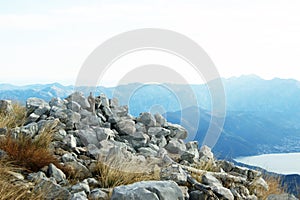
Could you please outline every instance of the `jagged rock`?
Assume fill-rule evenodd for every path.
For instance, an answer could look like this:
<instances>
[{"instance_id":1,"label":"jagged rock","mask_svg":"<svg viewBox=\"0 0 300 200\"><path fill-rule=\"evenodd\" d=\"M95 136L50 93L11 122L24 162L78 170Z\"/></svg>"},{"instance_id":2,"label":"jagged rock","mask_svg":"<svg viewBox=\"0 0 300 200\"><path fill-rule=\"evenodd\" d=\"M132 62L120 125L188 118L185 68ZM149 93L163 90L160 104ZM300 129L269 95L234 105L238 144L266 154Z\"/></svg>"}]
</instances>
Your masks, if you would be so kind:
<instances>
[{"instance_id":1,"label":"jagged rock","mask_svg":"<svg viewBox=\"0 0 300 200\"><path fill-rule=\"evenodd\" d=\"M161 172L160 176L162 180L172 180L176 182L177 184L182 185L186 184L187 182L187 175L185 171L178 165L174 164L171 165L167 167L162 169Z\"/></svg>"},{"instance_id":2,"label":"jagged rock","mask_svg":"<svg viewBox=\"0 0 300 200\"><path fill-rule=\"evenodd\" d=\"M83 95L83 94L79 92L76 92L72 94L68 97L65 99L68 100L70 103L71 101L76 102L84 109L88 109L90 106L87 100Z\"/></svg>"},{"instance_id":3,"label":"jagged rock","mask_svg":"<svg viewBox=\"0 0 300 200\"><path fill-rule=\"evenodd\" d=\"M186 139L187 135L187 130L185 128L181 126L176 124L166 123L165 128L169 129L171 131L170 136L170 137L180 139L184 139L182 140Z\"/></svg>"},{"instance_id":4,"label":"jagged rock","mask_svg":"<svg viewBox=\"0 0 300 200\"><path fill-rule=\"evenodd\" d=\"M26 104L27 113L30 114L34 112L36 115L41 116L44 114L48 113L50 111L50 107L48 103L41 99L33 97L34 98L31 98L27 99Z\"/></svg>"},{"instance_id":5,"label":"jagged rock","mask_svg":"<svg viewBox=\"0 0 300 200\"><path fill-rule=\"evenodd\" d=\"M62 182L66 180L66 175L59 169L53 164L51 164L53 163L49 164L48 168L48 172L47 172L49 176L54 178L57 182Z\"/></svg>"},{"instance_id":6,"label":"jagged rock","mask_svg":"<svg viewBox=\"0 0 300 200\"><path fill-rule=\"evenodd\" d=\"M115 107L111 109L112 113L117 116L120 117L124 117L128 115L128 106L121 106L119 107Z\"/></svg>"},{"instance_id":7,"label":"jagged rock","mask_svg":"<svg viewBox=\"0 0 300 200\"><path fill-rule=\"evenodd\" d=\"M187 143L186 142L186 146L187 152L191 153L194 157L195 161L196 160L199 158L198 143L197 141L191 141Z\"/></svg>"},{"instance_id":8,"label":"jagged rock","mask_svg":"<svg viewBox=\"0 0 300 200\"><path fill-rule=\"evenodd\" d=\"M91 200L106 200L108 199L108 195L100 189L99 188L95 188L97 189L93 189L90 193L89 198Z\"/></svg>"},{"instance_id":9,"label":"jagged rock","mask_svg":"<svg viewBox=\"0 0 300 200\"><path fill-rule=\"evenodd\" d=\"M78 192L73 194L72 193L71 200L88 200L86 193L84 191L80 191L82 192Z\"/></svg>"},{"instance_id":10,"label":"jagged rock","mask_svg":"<svg viewBox=\"0 0 300 200\"><path fill-rule=\"evenodd\" d=\"M139 122L140 122L146 126L151 127L151 126L155 126L156 125L156 121L154 117L151 114L151 113L144 112L140 114L139 117L137 117L136 121Z\"/></svg>"},{"instance_id":11,"label":"jagged rock","mask_svg":"<svg viewBox=\"0 0 300 200\"><path fill-rule=\"evenodd\" d=\"M34 113L32 113L27 117L25 125L26 124L30 124L28 123L36 122L41 116Z\"/></svg>"},{"instance_id":12,"label":"jagged rock","mask_svg":"<svg viewBox=\"0 0 300 200\"><path fill-rule=\"evenodd\" d=\"M87 182L90 188L95 188L100 186L100 183L94 178L88 178L83 181L86 182Z\"/></svg>"},{"instance_id":13,"label":"jagged rock","mask_svg":"<svg viewBox=\"0 0 300 200\"><path fill-rule=\"evenodd\" d=\"M266 191L268 191L269 187L265 180L261 177L255 179L250 183L250 187L251 186L258 189L258 190L255 191L256 195L260 196L261 194L261 190Z\"/></svg>"},{"instance_id":14,"label":"jagged rock","mask_svg":"<svg viewBox=\"0 0 300 200\"><path fill-rule=\"evenodd\" d=\"M235 165L231 162L223 160L219 161L217 161L217 166L226 172L231 172L233 170L234 166Z\"/></svg>"},{"instance_id":15,"label":"jagged rock","mask_svg":"<svg viewBox=\"0 0 300 200\"><path fill-rule=\"evenodd\" d=\"M27 179L33 182L39 182L44 179L48 179L47 178L44 172L38 171L40 172L32 173L28 174Z\"/></svg>"},{"instance_id":16,"label":"jagged rock","mask_svg":"<svg viewBox=\"0 0 300 200\"><path fill-rule=\"evenodd\" d=\"M90 193L90 188L87 182L88 181L84 181L84 182L77 183L77 184L72 186L71 189L72 192L75 193L83 191L88 194Z\"/></svg>"},{"instance_id":17,"label":"jagged rock","mask_svg":"<svg viewBox=\"0 0 300 200\"><path fill-rule=\"evenodd\" d=\"M283 193L285 194L272 194L267 197L267 200L298 200L294 195Z\"/></svg>"},{"instance_id":18,"label":"jagged rock","mask_svg":"<svg viewBox=\"0 0 300 200\"><path fill-rule=\"evenodd\" d=\"M69 101L71 102L68 102L66 106L67 106L68 109L70 109L75 112L79 113L81 108L80 104L74 101Z\"/></svg>"},{"instance_id":19,"label":"jagged rock","mask_svg":"<svg viewBox=\"0 0 300 200\"><path fill-rule=\"evenodd\" d=\"M96 131L96 135L97 139L99 142L103 140L106 140L110 138L114 138L115 134L114 133L111 129L107 128L98 127L93 129Z\"/></svg>"},{"instance_id":20,"label":"jagged rock","mask_svg":"<svg viewBox=\"0 0 300 200\"><path fill-rule=\"evenodd\" d=\"M156 113L154 116L156 123L157 126L164 126L166 122L166 119L161 115L162 114Z\"/></svg>"},{"instance_id":21,"label":"jagged rock","mask_svg":"<svg viewBox=\"0 0 300 200\"><path fill-rule=\"evenodd\" d=\"M88 146L89 144L93 144L97 146L99 146L99 142L95 131L93 129L89 128L90 129L80 130L79 131L78 135L81 141L84 145L84 146Z\"/></svg>"},{"instance_id":22,"label":"jagged rock","mask_svg":"<svg viewBox=\"0 0 300 200\"><path fill-rule=\"evenodd\" d=\"M202 183L210 186L222 186L222 183L215 177L210 173L206 173L202 175Z\"/></svg>"},{"instance_id":23,"label":"jagged rock","mask_svg":"<svg viewBox=\"0 0 300 200\"><path fill-rule=\"evenodd\" d=\"M55 131L54 138L53 139L57 141L63 141L67 134L65 130L63 129L59 129L56 133Z\"/></svg>"},{"instance_id":24,"label":"jagged rock","mask_svg":"<svg viewBox=\"0 0 300 200\"><path fill-rule=\"evenodd\" d=\"M100 99L102 103L100 104L104 107L109 107L109 101L105 94L101 93L103 94L100 94Z\"/></svg>"},{"instance_id":25,"label":"jagged rock","mask_svg":"<svg viewBox=\"0 0 300 200\"><path fill-rule=\"evenodd\" d=\"M123 136L123 138L127 140L132 146L133 148L137 149L141 147L145 147L148 142L150 139L148 135L147 135L142 132L138 131L131 135Z\"/></svg>"},{"instance_id":26,"label":"jagged rock","mask_svg":"<svg viewBox=\"0 0 300 200\"><path fill-rule=\"evenodd\" d=\"M75 161L70 161L72 162L67 162L66 161L65 166L68 166L74 173L75 171L76 177L77 177L81 179L83 179L88 178L92 176L91 173L88 168L79 162Z\"/></svg>"},{"instance_id":27,"label":"jagged rock","mask_svg":"<svg viewBox=\"0 0 300 200\"><path fill-rule=\"evenodd\" d=\"M77 144L76 140L74 136L70 134L66 135L64 139L63 140L63 141L67 146L71 148L75 148Z\"/></svg>"},{"instance_id":28,"label":"jagged rock","mask_svg":"<svg viewBox=\"0 0 300 200\"><path fill-rule=\"evenodd\" d=\"M47 191L47 196L46 194L45 199L49 200L56 199L70 199L71 197L71 193L66 189L55 183L50 180L46 179L42 179L34 188L34 191L37 192L43 191Z\"/></svg>"},{"instance_id":29,"label":"jagged rock","mask_svg":"<svg viewBox=\"0 0 300 200\"><path fill-rule=\"evenodd\" d=\"M38 129L38 124L34 122L32 123L31 123L27 125L22 127L20 130L21 133L27 136L33 137L38 133L39 127Z\"/></svg>"},{"instance_id":30,"label":"jagged rock","mask_svg":"<svg viewBox=\"0 0 300 200\"><path fill-rule=\"evenodd\" d=\"M209 200L207 199L212 200L216 200L210 197L209 199L209 195L206 194L202 191L196 190L189 193L189 197L190 195L189 200Z\"/></svg>"},{"instance_id":31,"label":"jagged rock","mask_svg":"<svg viewBox=\"0 0 300 200\"><path fill-rule=\"evenodd\" d=\"M157 156L157 151L154 150L150 148L144 147L142 147L138 149L138 152L145 156L145 157L154 156L154 157Z\"/></svg>"},{"instance_id":32,"label":"jagged rock","mask_svg":"<svg viewBox=\"0 0 300 200\"><path fill-rule=\"evenodd\" d=\"M140 122L138 122L135 124L136 130L136 132L139 132L146 133L146 129L145 125Z\"/></svg>"},{"instance_id":33,"label":"jagged rock","mask_svg":"<svg viewBox=\"0 0 300 200\"><path fill-rule=\"evenodd\" d=\"M127 119L125 120L124 120L117 122L117 128L120 134L129 135L133 135L136 131L135 124L133 120Z\"/></svg>"},{"instance_id":34,"label":"jagged rock","mask_svg":"<svg viewBox=\"0 0 300 200\"><path fill-rule=\"evenodd\" d=\"M6 114L11 113L13 109L12 104L13 103L9 100L0 100L0 113L2 113Z\"/></svg>"},{"instance_id":35,"label":"jagged rock","mask_svg":"<svg viewBox=\"0 0 300 200\"><path fill-rule=\"evenodd\" d=\"M58 97L55 97L54 99L53 97L49 103L50 107L54 107L54 106L62 109L66 109L67 108L65 104L65 101Z\"/></svg>"},{"instance_id":36,"label":"jagged rock","mask_svg":"<svg viewBox=\"0 0 300 200\"><path fill-rule=\"evenodd\" d=\"M160 127L150 127L148 130L148 135L158 137L166 136L170 135L170 130Z\"/></svg>"},{"instance_id":37,"label":"jagged rock","mask_svg":"<svg viewBox=\"0 0 300 200\"><path fill-rule=\"evenodd\" d=\"M68 153L64 154L61 158L61 159L64 163L69 162L76 161L75 157L71 154L73 153Z\"/></svg>"},{"instance_id":38,"label":"jagged rock","mask_svg":"<svg viewBox=\"0 0 300 200\"><path fill-rule=\"evenodd\" d=\"M179 139L171 139L167 145L166 144L165 149L169 152L173 154L182 154L185 150L186 152L186 147L183 141Z\"/></svg>"},{"instance_id":39,"label":"jagged rock","mask_svg":"<svg viewBox=\"0 0 300 200\"><path fill-rule=\"evenodd\" d=\"M87 116L84 118L80 120L81 125L92 126L100 126L101 124L101 119L99 118L95 115L91 114L92 115Z\"/></svg>"},{"instance_id":40,"label":"jagged rock","mask_svg":"<svg viewBox=\"0 0 300 200\"><path fill-rule=\"evenodd\" d=\"M182 192L179 187L175 182L171 181L141 181L143 182L138 182L130 185L124 186L114 187L112 195L111 200L133 200L131 199L140 200L145 200L143 199L152 200L184 200Z\"/></svg>"}]
</instances>

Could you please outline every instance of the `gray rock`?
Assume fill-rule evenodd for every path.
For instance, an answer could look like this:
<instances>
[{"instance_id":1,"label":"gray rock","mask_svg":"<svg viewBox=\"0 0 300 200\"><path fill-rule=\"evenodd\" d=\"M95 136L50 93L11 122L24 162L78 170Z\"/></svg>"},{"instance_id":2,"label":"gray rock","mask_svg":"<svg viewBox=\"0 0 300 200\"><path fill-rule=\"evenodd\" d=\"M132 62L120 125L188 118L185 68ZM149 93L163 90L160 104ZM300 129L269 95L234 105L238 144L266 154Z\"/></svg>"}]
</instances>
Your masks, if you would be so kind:
<instances>
[{"instance_id":1,"label":"gray rock","mask_svg":"<svg viewBox=\"0 0 300 200\"><path fill-rule=\"evenodd\" d=\"M156 121L156 125L159 126L164 126L166 122L166 119L160 114L158 113L154 115L154 117Z\"/></svg>"},{"instance_id":2,"label":"gray rock","mask_svg":"<svg viewBox=\"0 0 300 200\"><path fill-rule=\"evenodd\" d=\"M138 149L138 152L145 156L145 157L154 156L154 157L157 156L157 151L154 150L148 147L142 147Z\"/></svg>"},{"instance_id":3,"label":"gray rock","mask_svg":"<svg viewBox=\"0 0 300 200\"><path fill-rule=\"evenodd\" d=\"M90 187L91 188L95 188L100 186L100 182L99 182L94 178L88 178L83 181L86 182L87 182Z\"/></svg>"},{"instance_id":4,"label":"gray rock","mask_svg":"<svg viewBox=\"0 0 300 200\"><path fill-rule=\"evenodd\" d=\"M183 141L179 139L171 139L168 144L164 147L167 151L173 154L182 154L185 150L186 152L186 147Z\"/></svg>"},{"instance_id":5,"label":"gray rock","mask_svg":"<svg viewBox=\"0 0 300 200\"><path fill-rule=\"evenodd\" d=\"M64 102L61 98L57 97L56 98L52 98L50 102L49 103L50 107L54 107L54 106L62 109L66 109L65 100Z\"/></svg>"},{"instance_id":6,"label":"gray rock","mask_svg":"<svg viewBox=\"0 0 300 200\"><path fill-rule=\"evenodd\" d=\"M76 102L72 101L71 101L69 102L68 102L66 106L67 106L67 108L75 112L79 113L81 108L80 104Z\"/></svg>"},{"instance_id":7,"label":"gray rock","mask_svg":"<svg viewBox=\"0 0 300 200\"><path fill-rule=\"evenodd\" d=\"M298 200L295 196L290 194L285 193L283 194L272 194L267 197L267 200Z\"/></svg>"},{"instance_id":8,"label":"gray rock","mask_svg":"<svg viewBox=\"0 0 300 200\"><path fill-rule=\"evenodd\" d=\"M109 107L109 101L105 94L101 93L103 94L100 94L100 99L102 103L100 104L104 107Z\"/></svg>"},{"instance_id":9,"label":"gray rock","mask_svg":"<svg viewBox=\"0 0 300 200\"><path fill-rule=\"evenodd\" d=\"M61 158L61 159L64 163L68 162L72 162L77 160L76 159L71 153L68 153L64 154Z\"/></svg>"},{"instance_id":10,"label":"gray rock","mask_svg":"<svg viewBox=\"0 0 300 200\"><path fill-rule=\"evenodd\" d=\"M209 196L209 195L206 194L202 191L197 190L190 192L189 196L190 196L189 200L208 200Z\"/></svg>"},{"instance_id":11,"label":"gray rock","mask_svg":"<svg viewBox=\"0 0 300 200\"><path fill-rule=\"evenodd\" d=\"M57 184L52 182L52 181L46 179L42 179L34 188L35 193L36 192L47 191L47 196L46 194L45 199L49 200L58 199L69 199L71 198L71 194L69 191Z\"/></svg>"},{"instance_id":12,"label":"gray rock","mask_svg":"<svg viewBox=\"0 0 300 200\"><path fill-rule=\"evenodd\" d=\"M146 129L145 125L140 122L137 122L135 125L137 133L138 132L146 133Z\"/></svg>"},{"instance_id":13,"label":"gray rock","mask_svg":"<svg viewBox=\"0 0 300 200\"><path fill-rule=\"evenodd\" d=\"M66 135L63 141L67 146L71 148L75 148L77 144L76 140L74 136L70 134Z\"/></svg>"},{"instance_id":14,"label":"gray rock","mask_svg":"<svg viewBox=\"0 0 300 200\"><path fill-rule=\"evenodd\" d=\"M187 130L183 127L177 124L166 123L165 128L169 129L171 132L170 136L173 138L182 139L186 139L187 135Z\"/></svg>"},{"instance_id":15,"label":"gray rock","mask_svg":"<svg viewBox=\"0 0 300 200\"><path fill-rule=\"evenodd\" d=\"M185 185L187 182L187 174L180 166L176 164L173 164L167 167L162 169L161 172L160 176L162 180L171 180L176 182L177 184L181 185Z\"/></svg>"},{"instance_id":16,"label":"gray rock","mask_svg":"<svg viewBox=\"0 0 300 200\"><path fill-rule=\"evenodd\" d=\"M76 173L76 177L80 179L83 179L88 178L92 176L90 171L89 171L87 167L79 162L75 161L71 161L73 162L66 162L65 165L69 167Z\"/></svg>"},{"instance_id":17,"label":"gray rock","mask_svg":"<svg viewBox=\"0 0 300 200\"><path fill-rule=\"evenodd\" d=\"M210 162L214 161L214 157L213 153L212 153L210 148L208 146L204 145L205 146L202 146L199 152L199 156L200 160L203 160L201 161L208 163L206 162Z\"/></svg>"},{"instance_id":18,"label":"gray rock","mask_svg":"<svg viewBox=\"0 0 300 200\"><path fill-rule=\"evenodd\" d=\"M78 192L73 194L72 193L71 200L88 200L86 193L84 191L80 191L82 192Z\"/></svg>"},{"instance_id":19,"label":"gray rock","mask_svg":"<svg viewBox=\"0 0 300 200\"><path fill-rule=\"evenodd\" d=\"M87 182L79 182L81 183L77 183L77 184L72 186L71 189L72 192L75 193L83 191L88 194L90 193L90 188Z\"/></svg>"},{"instance_id":20,"label":"gray rock","mask_svg":"<svg viewBox=\"0 0 300 200\"><path fill-rule=\"evenodd\" d=\"M29 124L25 126L24 126L20 129L21 133L27 136L33 137L38 133L39 127L38 129L38 124L35 122Z\"/></svg>"},{"instance_id":21,"label":"gray rock","mask_svg":"<svg viewBox=\"0 0 300 200\"><path fill-rule=\"evenodd\" d=\"M119 100L117 98L113 98L109 100L109 103L111 108L115 108L119 106Z\"/></svg>"},{"instance_id":22,"label":"gray rock","mask_svg":"<svg viewBox=\"0 0 300 200\"><path fill-rule=\"evenodd\" d=\"M97 115L92 114L91 115L84 117L86 118L81 119L81 125L94 126L100 126L101 124L101 119L96 116Z\"/></svg>"},{"instance_id":23,"label":"gray rock","mask_svg":"<svg viewBox=\"0 0 300 200\"><path fill-rule=\"evenodd\" d=\"M186 144L186 148L188 152L194 155L194 159L198 159L199 158L198 143L197 141L191 141L187 143Z\"/></svg>"},{"instance_id":24,"label":"gray rock","mask_svg":"<svg viewBox=\"0 0 300 200\"><path fill-rule=\"evenodd\" d=\"M81 92L76 92L72 94L66 98L69 102L73 101L78 103L83 109L88 109L90 106L87 100L83 95Z\"/></svg>"},{"instance_id":25,"label":"gray rock","mask_svg":"<svg viewBox=\"0 0 300 200\"><path fill-rule=\"evenodd\" d=\"M124 120L117 122L117 128L120 134L127 135L133 135L136 131L135 124L133 120L127 119L125 120Z\"/></svg>"},{"instance_id":26,"label":"gray rock","mask_svg":"<svg viewBox=\"0 0 300 200\"><path fill-rule=\"evenodd\" d=\"M54 178L58 183L61 182L65 181L66 179L66 175L59 169L53 164L51 164L53 163L49 164L48 168L48 172L46 172L50 175L49 176Z\"/></svg>"},{"instance_id":27,"label":"gray rock","mask_svg":"<svg viewBox=\"0 0 300 200\"><path fill-rule=\"evenodd\" d=\"M206 173L202 175L202 183L210 186L222 186L222 183L215 177L210 173Z\"/></svg>"},{"instance_id":28,"label":"gray rock","mask_svg":"<svg viewBox=\"0 0 300 200\"><path fill-rule=\"evenodd\" d=\"M26 119L26 120L25 124L32 123L32 122L36 122L41 116L34 113L31 113Z\"/></svg>"},{"instance_id":29,"label":"gray rock","mask_svg":"<svg viewBox=\"0 0 300 200\"><path fill-rule=\"evenodd\" d=\"M98 127L93 129L96 131L96 134L98 141L106 140L112 138L114 138L115 134L114 133L111 129L107 128Z\"/></svg>"},{"instance_id":30,"label":"gray rock","mask_svg":"<svg viewBox=\"0 0 300 200\"><path fill-rule=\"evenodd\" d=\"M151 126L155 126L156 125L156 121L154 117L150 114L152 113L142 112L144 113L140 113L139 117L137 117L136 121L139 122L140 122L146 126L151 127Z\"/></svg>"},{"instance_id":31,"label":"gray rock","mask_svg":"<svg viewBox=\"0 0 300 200\"><path fill-rule=\"evenodd\" d=\"M40 172L32 173L28 174L27 179L30 181L38 183L39 182L45 179L47 179L47 178L44 172L38 171Z\"/></svg>"},{"instance_id":32,"label":"gray rock","mask_svg":"<svg viewBox=\"0 0 300 200\"><path fill-rule=\"evenodd\" d=\"M166 136L170 135L170 130L160 127L150 127L148 130L148 135L158 137Z\"/></svg>"},{"instance_id":33,"label":"gray rock","mask_svg":"<svg viewBox=\"0 0 300 200\"><path fill-rule=\"evenodd\" d=\"M88 146L89 144L93 144L97 146L99 146L99 142L95 131L93 129L89 128L90 129L80 130L79 131L78 135L81 141L84 145L84 146Z\"/></svg>"},{"instance_id":34,"label":"gray rock","mask_svg":"<svg viewBox=\"0 0 300 200\"><path fill-rule=\"evenodd\" d=\"M7 114L12 112L13 111L12 102L9 100L0 100L0 113L2 113Z\"/></svg>"},{"instance_id":35,"label":"gray rock","mask_svg":"<svg viewBox=\"0 0 300 200\"><path fill-rule=\"evenodd\" d=\"M106 200L108 199L108 195L100 189L99 188L95 188L97 189L93 189L90 193L89 198L91 200Z\"/></svg>"},{"instance_id":36,"label":"gray rock","mask_svg":"<svg viewBox=\"0 0 300 200\"><path fill-rule=\"evenodd\" d=\"M125 139L130 143L128 144L131 144L133 148L137 149L141 147L145 147L149 140L150 140L149 136L145 134L142 132L136 132L132 135L120 136Z\"/></svg>"},{"instance_id":37,"label":"gray rock","mask_svg":"<svg viewBox=\"0 0 300 200\"><path fill-rule=\"evenodd\" d=\"M26 105L27 113L30 114L34 112L36 115L40 116L49 112L50 111L50 107L49 104L42 99L37 98L33 97L34 98L28 98L26 102Z\"/></svg>"},{"instance_id":38,"label":"gray rock","mask_svg":"<svg viewBox=\"0 0 300 200\"><path fill-rule=\"evenodd\" d=\"M112 113L117 116L120 117L124 117L128 115L128 106L121 106L119 107L115 107L111 109Z\"/></svg>"},{"instance_id":39,"label":"gray rock","mask_svg":"<svg viewBox=\"0 0 300 200\"><path fill-rule=\"evenodd\" d=\"M179 187L175 182L171 181L144 181L142 182L138 182L130 185L124 186L115 187L112 194L111 200L146 200L144 199L151 200L184 200L182 192Z\"/></svg>"},{"instance_id":40,"label":"gray rock","mask_svg":"<svg viewBox=\"0 0 300 200\"><path fill-rule=\"evenodd\" d=\"M221 196L221 199L228 200L234 200L234 197L230 190L224 187L220 186L213 186L212 188L213 192L217 194L219 196Z\"/></svg>"}]
</instances>

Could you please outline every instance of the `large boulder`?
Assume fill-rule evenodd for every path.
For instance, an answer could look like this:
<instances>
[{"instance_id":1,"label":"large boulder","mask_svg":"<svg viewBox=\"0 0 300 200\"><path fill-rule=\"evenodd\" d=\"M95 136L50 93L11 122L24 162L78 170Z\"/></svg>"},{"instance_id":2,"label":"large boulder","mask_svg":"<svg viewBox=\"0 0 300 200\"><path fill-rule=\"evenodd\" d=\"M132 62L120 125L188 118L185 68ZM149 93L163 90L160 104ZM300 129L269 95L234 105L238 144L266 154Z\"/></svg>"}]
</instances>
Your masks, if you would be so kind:
<instances>
[{"instance_id":1,"label":"large boulder","mask_svg":"<svg viewBox=\"0 0 300 200\"><path fill-rule=\"evenodd\" d=\"M47 114L50 110L50 105L42 99L36 98L35 97L27 99L26 104L27 113L29 114L34 113L39 116L44 115L42 114Z\"/></svg>"},{"instance_id":2,"label":"large boulder","mask_svg":"<svg viewBox=\"0 0 300 200\"><path fill-rule=\"evenodd\" d=\"M176 154L182 154L185 150L186 152L186 147L183 141L179 139L174 139L170 140L168 144L164 147L169 153Z\"/></svg>"},{"instance_id":3,"label":"large boulder","mask_svg":"<svg viewBox=\"0 0 300 200\"><path fill-rule=\"evenodd\" d=\"M9 100L0 100L0 113L8 114L9 113L13 110L12 106L12 102Z\"/></svg>"},{"instance_id":4,"label":"large boulder","mask_svg":"<svg viewBox=\"0 0 300 200\"><path fill-rule=\"evenodd\" d=\"M65 99L69 101L69 102L73 102L72 101L77 103L84 109L89 109L90 107L90 105L86 98L85 98L81 92L76 92L72 94Z\"/></svg>"},{"instance_id":5,"label":"large boulder","mask_svg":"<svg viewBox=\"0 0 300 200\"><path fill-rule=\"evenodd\" d=\"M156 125L156 121L154 117L150 114L152 113L144 112L142 113L140 113L139 117L137 117L136 121L139 122L140 122L146 126L151 127L151 126L155 126Z\"/></svg>"},{"instance_id":6,"label":"large boulder","mask_svg":"<svg viewBox=\"0 0 300 200\"><path fill-rule=\"evenodd\" d=\"M136 129L134 121L129 119L124 119L126 120L122 120L117 123L117 128L119 133L125 135L133 135L136 131Z\"/></svg>"},{"instance_id":7,"label":"large boulder","mask_svg":"<svg viewBox=\"0 0 300 200\"><path fill-rule=\"evenodd\" d=\"M183 127L177 124L167 123L165 124L165 128L169 129L171 132L170 137L180 139L184 139L182 140L186 139L188 134L186 129Z\"/></svg>"},{"instance_id":8,"label":"large boulder","mask_svg":"<svg viewBox=\"0 0 300 200\"><path fill-rule=\"evenodd\" d=\"M145 200L143 199L152 200L183 200L183 194L181 190L177 184L175 182L171 181L141 181L143 182L138 182L130 185L115 187L112 194L111 200Z\"/></svg>"}]
</instances>

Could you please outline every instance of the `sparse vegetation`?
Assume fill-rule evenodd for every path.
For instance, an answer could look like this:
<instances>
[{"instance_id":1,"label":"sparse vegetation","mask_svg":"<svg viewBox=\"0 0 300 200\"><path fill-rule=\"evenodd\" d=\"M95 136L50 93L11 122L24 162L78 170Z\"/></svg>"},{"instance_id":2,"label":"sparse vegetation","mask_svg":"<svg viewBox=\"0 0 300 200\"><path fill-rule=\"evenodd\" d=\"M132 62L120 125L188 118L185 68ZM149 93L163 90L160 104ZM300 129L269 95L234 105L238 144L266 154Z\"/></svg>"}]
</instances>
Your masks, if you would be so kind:
<instances>
[{"instance_id":1,"label":"sparse vegetation","mask_svg":"<svg viewBox=\"0 0 300 200\"><path fill-rule=\"evenodd\" d=\"M25 121L26 117L26 111L25 107L24 107L19 104L16 103L12 104L12 112L8 113L10 114L0 112L0 128L5 128L8 130L23 125Z\"/></svg>"},{"instance_id":2,"label":"sparse vegetation","mask_svg":"<svg viewBox=\"0 0 300 200\"><path fill-rule=\"evenodd\" d=\"M110 188L122 185L126 185L141 181L154 180L159 180L159 173L155 168L151 170L146 170L145 168L149 169L149 166L144 165L131 162L125 162L114 157L115 158L112 158L107 161L99 160L94 171L95 171L95 174L100 182L102 187Z\"/></svg>"},{"instance_id":3,"label":"sparse vegetation","mask_svg":"<svg viewBox=\"0 0 300 200\"><path fill-rule=\"evenodd\" d=\"M48 124L41 130L40 130L38 135L33 139L29 136L24 135L20 134L16 137L12 137L10 130L5 137L1 139L0 144L0 149L4 150L8 155L9 159L10 159L18 165L27 169L31 171L37 171L41 168L52 163L56 164L58 161L50 150L49 148L57 123L54 122L53 124ZM13 124L17 125L17 123L21 123L21 117L16 117L17 112L13 112L16 119ZM22 111L21 114L18 110L18 114L22 115ZM7 118L11 118L8 115Z\"/></svg>"},{"instance_id":4,"label":"sparse vegetation","mask_svg":"<svg viewBox=\"0 0 300 200\"><path fill-rule=\"evenodd\" d=\"M283 188L281 183L283 182L281 181L280 177L268 176L266 175L263 177L264 179L267 183L269 187L268 191L263 191L262 194L261 199L267 199L268 196L272 194L280 194L284 193L284 188Z\"/></svg>"},{"instance_id":5,"label":"sparse vegetation","mask_svg":"<svg viewBox=\"0 0 300 200\"><path fill-rule=\"evenodd\" d=\"M43 197L43 193L42 192L38 194L31 191L32 188L25 187L25 185L12 183L12 179L11 172L15 172L19 170L19 169L13 166L8 162L1 159L0 162L0 200L28 200L33 199L37 200L44 199Z\"/></svg>"}]
</instances>

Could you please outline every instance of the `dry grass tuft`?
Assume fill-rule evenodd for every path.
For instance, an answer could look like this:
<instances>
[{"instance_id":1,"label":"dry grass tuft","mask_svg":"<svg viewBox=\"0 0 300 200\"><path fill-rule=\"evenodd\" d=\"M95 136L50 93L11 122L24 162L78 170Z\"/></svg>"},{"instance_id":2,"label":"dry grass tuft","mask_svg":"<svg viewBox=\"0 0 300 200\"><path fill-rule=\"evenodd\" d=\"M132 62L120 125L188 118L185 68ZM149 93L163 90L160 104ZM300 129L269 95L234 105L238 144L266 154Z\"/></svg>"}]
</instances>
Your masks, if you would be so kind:
<instances>
[{"instance_id":1,"label":"dry grass tuft","mask_svg":"<svg viewBox=\"0 0 300 200\"><path fill-rule=\"evenodd\" d=\"M58 165L58 161L50 150L49 146L52 140L55 124L47 126L42 130L40 131L39 135L32 139L28 136L25 136L21 134L16 138L14 138L9 134L4 138L0 141L0 149L4 150L8 155L10 159L20 166L25 168L31 171L37 171L41 168L50 164L53 163Z\"/></svg>"},{"instance_id":2,"label":"dry grass tuft","mask_svg":"<svg viewBox=\"0 0 300 200\"><path fill-rule=\"evenodd\" d=\"M13 108L12 112L8 114L4 113L0 113L0 128L6 128L9 130L16 127L21 126L25 123L26 115L26 108L22 106L19 104L12 104L12 108Z\"/></svg>"},{"instance_id":3,"label":"dry grass tuft","mask_svg":"<svg viewBox=\"0 0 300 200\"><path fill-rule=\"evenodd\" d=\"M130 161L128 162L114 158L112 158L108 160L110 161L103 161L99 160L94 170L94 172L100 182L102 187L107 188L111 188L122 185L126 185L141 181L155 180L159 180L160 176L158 170L153 169L151 170L145 170L150 168L147 166L131 162Z\"/></svg>"},{"instance_id":4,"label":"dry grass tuft","mask_svg":"<svg viewBox=\"0 0 300 200\"><path fill-rule=\"evenodd\" d=\"M43 197L43 193L33 193L31 188L24 185L18 184L16 184L12 182L12 178L10 174L11 172L15 172L19 170L19 169L13 166L8 162L1 160L0 159L0 200L28 200L33 199L40 200L44 199Z\"/></svg>"},{"instance_id":5,"label":"dry grass tuft","mask_svg":"<svg viewBox=\"0 0 300 200\"><path fill-rule=\"evenodd\" d=\"M282 186L282 179L281 181L280 177L268 176L267 175L263 176L264 179L267 183L269 187L268 191L264 191L262 192L262 196L259 198L263 199L267 199L268 196L272 194L280 194L284 193L284 188Z\"/></svg>"}]
</instances>

